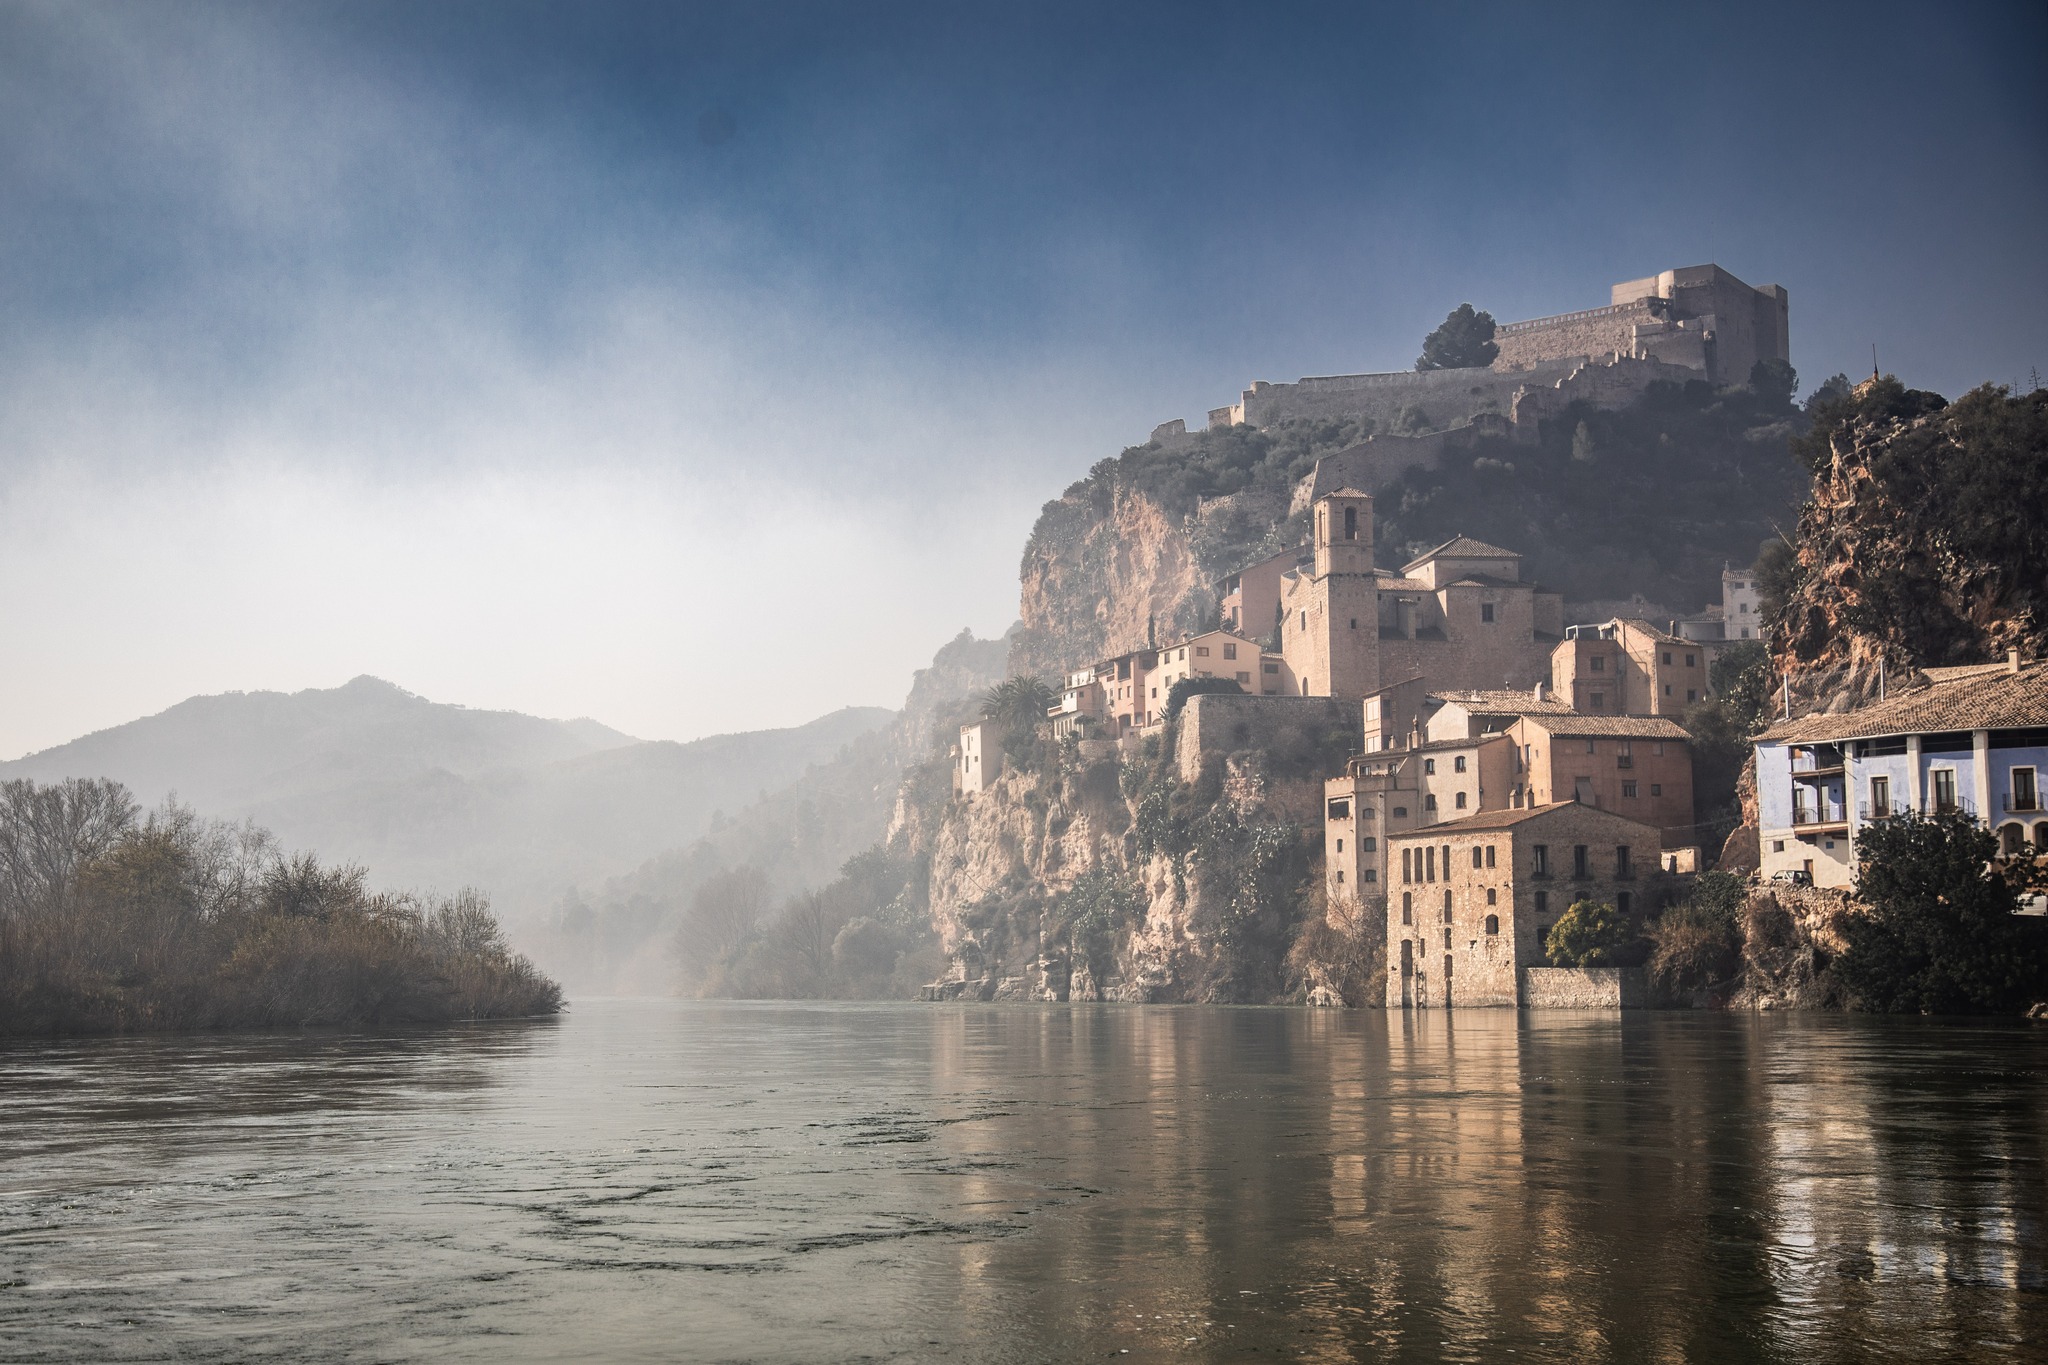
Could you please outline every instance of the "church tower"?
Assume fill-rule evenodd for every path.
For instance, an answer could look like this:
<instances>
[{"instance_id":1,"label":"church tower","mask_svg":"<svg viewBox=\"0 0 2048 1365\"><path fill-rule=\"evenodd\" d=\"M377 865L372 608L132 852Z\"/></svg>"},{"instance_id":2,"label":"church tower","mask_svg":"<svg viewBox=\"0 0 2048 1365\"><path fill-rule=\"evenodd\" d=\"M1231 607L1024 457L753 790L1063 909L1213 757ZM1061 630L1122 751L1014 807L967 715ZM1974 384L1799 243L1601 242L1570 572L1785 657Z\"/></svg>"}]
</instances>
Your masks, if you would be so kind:
<instances>
[{"instance_id":1,"label":"church tower","mask_svg":"<svg viewBox=\"0 0 2048 1365\"><path fill-rule=\"evenodd\" d=\"M1379 669L1377 579L1373 570L1372 497L1358 489L1342 488L1318 498L1312 511L1313 573L1296 573L1283 582L1281 652L1300 695L1362 698L1380 687Z\"/></svg>"}]
</instances>

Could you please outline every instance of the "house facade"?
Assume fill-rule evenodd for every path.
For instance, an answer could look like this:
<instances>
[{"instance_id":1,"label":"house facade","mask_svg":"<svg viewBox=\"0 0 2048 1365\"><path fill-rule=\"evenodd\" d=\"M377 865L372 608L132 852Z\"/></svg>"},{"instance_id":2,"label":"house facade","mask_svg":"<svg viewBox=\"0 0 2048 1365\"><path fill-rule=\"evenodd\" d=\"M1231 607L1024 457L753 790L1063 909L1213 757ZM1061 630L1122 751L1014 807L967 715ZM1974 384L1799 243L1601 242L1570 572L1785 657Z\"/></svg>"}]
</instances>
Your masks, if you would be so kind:
<instances>
[{"instance_id":1,"label":"house facade","mask_svg":"<svg viewBox=\"0 0 2048 1365\"><path fill-rule=\"evenodd\" d=\"M1997 833L2001 857L2048 855L2048 810L2043 809L2042 778L2048 771L2048 663L2022 664L2015 655L2002 664L1925 670L1930 685L1842 714L1804 717L1775 725L1755 741L1761 865L1764 876L1795 875L1821 886L1851 887L1855 879L1855 840L1871 822L1907 813L1968 815Z\"/></svg>"},{"instance_id":2,"label":"house facade","mask_svg":"<svg viewBox=\"0 0 2048 1365\"><path fill-rule=\"evenodd\" d=\"M1640 878L1659 869L1662 849L1656 829L1607 811L1567 802L1520 810L1493 811L1387 837L1387 1005L1391 1008L1519 1005L1523 1000L1523 970L1545 964L1544 942L1557 917L1576 900L1598 900L1632 912Z\"/></svg>"},{"instance_id":3,"label":"house facade","mask_svg":"<svg viewBox=\"0 0 2048 1365\"><path fill-rule=\"evenodd\" d=\"M953 788L956 795L968 795L983 791L996 780L1002 771L1003 749L997 723L992 721L980 721L961 726L958 742L954 749Z\"/></svg>"},{"instance_id":4,"label":"house facade","mask_svg":"<svg viewBox=\"0 0 2048 1365\"><path fill-rule=\"evenodd\" d=\"M1571 626L1550 654L1550 678L1554 695L1577 713L1681 717L1688 706L1709 696L1709 655L1702 641L1684 639L1640 620L1619 618L1601 624Z\"/></svg>"},{"instance_id":5,"label":"house facade","mask_svg":"<svg viewBox=\"0 0 2048 1365\"><path fill-rule=\"evenodd\" d=\"M1529 714L1517 718L1506 731L1514 743L1515 783L1504 802L1510 809L1572 800L1660 828L1667 844L1690 843L1695 822L1693 768L1689 734L1674 722L1664 718Z\"/></svg>"}]
</instances>

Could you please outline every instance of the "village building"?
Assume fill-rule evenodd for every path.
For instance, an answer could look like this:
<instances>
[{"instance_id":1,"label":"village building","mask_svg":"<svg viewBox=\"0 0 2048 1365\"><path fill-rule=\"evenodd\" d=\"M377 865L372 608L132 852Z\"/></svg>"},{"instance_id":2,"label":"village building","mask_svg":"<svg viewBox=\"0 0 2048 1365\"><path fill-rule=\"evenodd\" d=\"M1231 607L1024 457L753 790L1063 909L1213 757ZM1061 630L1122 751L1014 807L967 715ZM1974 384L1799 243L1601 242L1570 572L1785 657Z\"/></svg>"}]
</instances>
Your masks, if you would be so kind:
<instances>
[{"instance_id":1,"label":"village building","mask_svg":"<svg viewBox=\"0 0 2048 1365\"><path fill-rule=\"evenodd\" d=\"M1629 914L1640 891L1639 877L1659 869L1662 849L1656 829L1605 810L1567 802L1519 810L1492 811L1387 837L1387 1005L1391 1008L1518 1005L1524 1001L1524 970L1545 963L1544 942L1552 926L1569 905L1582 900L1601 901Z\"/></svg>"},{"instance_id":2,"label":"village building","mask_svg":"<svg viewBox=\"0 0 2048 1365\"><path fill-rule=\"evenodd\" d=\"M2041 777L2048 768L2048 663L2021 664L2016 652L2003 664L1927 669L1928 685L1849 712L1788 720L1766 730L1755 742L1761 869L1766 878L1782 877L1834 888L1854 885L1855 841L1871 822L1909 813L1968 815L1998 833L2000 857L2048 856L2048 811L2043 808Z\"/></svg>"},{"instance_id":3,"label":"village building","mask_svg":"<svg viewBox=\"0 0 2048 1365\"><path fill-rule=\"evenodd\" d=\"M1546 682L1525 690L1472 690L1432 692L1429 697L1426 737L1433 740L1476 736L1482 734L1504 732L1517 720L1526 715L1572 715L1571 707L1552 695Z\"/></svg>"},{"instance_id":4,"label":"village building","mask_svg":"<svg viewBox=\"0 0 2048 1365\"><path fill-rule=\"evenodd\" d=\"M1281 578L1301 565L1303 557L1299 549L1289 549L1257 561L1220 580L1216 585L1219 607L1219 620L1223 628L1263 640L1269 638L1278 623Z\"/></svg>"},{"instance_id":5,"label":"village building","mask_svg":"<svg viewBox=\"0 0 2048 1365\"><path fill-rule=\"evenodd\" d=\"M1693 768L1689 734L1676 723L1665 718L1530 714L1518 718L1506 731L1514 747L1515 777L1504 804L1513 809L1571 801L1616 813L1661 829L1668 844L1690 843L1695 822Z\"/></svg>"},{"instance_id":6,"label":"village building","mask_svg":"<svg viewBox=\"0 0 2048 1365\"><path fill-rule=\"evenodd\" d=\"M1423 678L1436 688L1527 687L1548 675L1550 649L1562 635L1562 598L1520 578L1520 556L1466 537L1457 537L1407 564L1399 575L1373 567L1373 499L1354 488L1340 488L1317 498L1312 511L1312 559L1280 575L1280 674L1285 690L1294 695L1363 699L1378 692L1386 679Z\"/></svg>"},{"instance_id":7,"label":"village building","mask_svg":"<svg viewBox=\"0 0 2048 1365\"><path fill-rule=\"evenodd\" d=\"M1163 725L1172 685L1186 678L1217 677L1233 681L1248 694L1278 695L1282 692L1281 665L1276 656L1267 655L1256 641L1230 631L1214 629L1169 646L1130 651L1069 674L1060 703L1049 712L1056 735L1099 723L1112 738Z\"/></svg>"},{"instance_id":8,"label":"village building","mask_svg":"<svg viewBox=\"0 0 2048 1365\"><path fill-rule=\"evenodd\" d=\"M994 782L1002 770L1003 750L997 722L984 720L961 726L958 744L953 749L953 789L956 795L968 795L983 791Z\"/></svg>"},{"instance_id":9,"label":"village building","mask_svg":"<svg viewBox=\"0 0 2048 1365\"><path fill-rule=\"evenodd\" d=\"M1702 644L1659 629L1647 621L1619 618L1601 624L1571 626L1550 654L1550 682L1556 697L1581 714L1682 716L1688 706L1709 696L1709 656Z\"/></svg>"},{"instance_id":10,"label":"village building","mask_svg":"<svg viewBox=\"0 0 2048 1365\"><path fill-rule=\"evenodd\" d=\"M1504 806L1516 779L1513 742L1504 733L1420 743L1410 747L1357 756L1348 762L1345 775L1325 780L1325 886L1332 904L1348 898L1362 902L1383 892L1388 871L1383 841L1394 834L1463 818L1479 811Z\"/></svg>"}]
</instances>

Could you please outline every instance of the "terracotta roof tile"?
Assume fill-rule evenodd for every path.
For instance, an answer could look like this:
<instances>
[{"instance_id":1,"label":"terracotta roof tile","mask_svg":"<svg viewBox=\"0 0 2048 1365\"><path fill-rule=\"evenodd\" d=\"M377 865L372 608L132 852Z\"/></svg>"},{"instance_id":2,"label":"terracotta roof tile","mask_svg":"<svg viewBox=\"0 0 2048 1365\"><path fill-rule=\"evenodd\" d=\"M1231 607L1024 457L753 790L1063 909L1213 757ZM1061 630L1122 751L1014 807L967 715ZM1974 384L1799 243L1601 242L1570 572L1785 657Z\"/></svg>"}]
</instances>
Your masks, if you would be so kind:
<instances>
[{"instance_id":1,"label":"terracotta roof tile","mask_svg":"<svg viewBox=\"0 0 2048 1365\"><path fill-rule=\"evenodd\" d=\"M1779 723L1757 737L1762 741L1795 742L1982 729L2048 728L2048 662L2022 666L2016 674L2001 667L1997 672L1954 677L1850 712L1809 716Z\"/></svg>"},{"instance_id":2,"label":"terracotta roof tile","mask_svg":"<svg viewBox=\"0 0 2048 1365\"><path fill-rule=\"evenodd\" d=\"M1531 713L1525 717L1528 723L1554 735L1596 738L1690 739L1689 734L1675 722L1663 717L1581 715L1574 713L1555 715Z\"/></svg>"}]
</instances>

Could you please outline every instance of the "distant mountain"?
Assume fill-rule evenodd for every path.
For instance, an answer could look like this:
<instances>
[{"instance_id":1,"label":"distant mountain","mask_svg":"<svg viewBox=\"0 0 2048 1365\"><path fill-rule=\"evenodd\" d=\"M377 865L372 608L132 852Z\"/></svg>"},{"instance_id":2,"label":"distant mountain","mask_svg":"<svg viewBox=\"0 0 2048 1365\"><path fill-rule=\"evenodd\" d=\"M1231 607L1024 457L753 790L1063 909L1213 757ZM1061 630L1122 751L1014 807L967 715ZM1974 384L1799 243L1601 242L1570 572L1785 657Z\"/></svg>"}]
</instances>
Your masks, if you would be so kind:
<instances>
[{"instance_id":1,"label":"distant mountain","mask_svg":"<svg viewBox=\"0 0 2048 1365\"><path fill-rule=\"evenodd\" d=\"M552 903L568 888L618 874L708 831L718 810L733 812L839 754L846 745L893 720L895 713L879 708L847 708L796 728L717 736L684 744L640 741L590 720L559 721L427 701L379 679L360 677L337 689L196 696L165 711L0 766L0 780L104 776L123 782L148 806L172 793L207 816L253 820L272 829L287 846L366 865L376 886L445 889L477 885L514 921Z\"/></svg>"}]
</instances>

